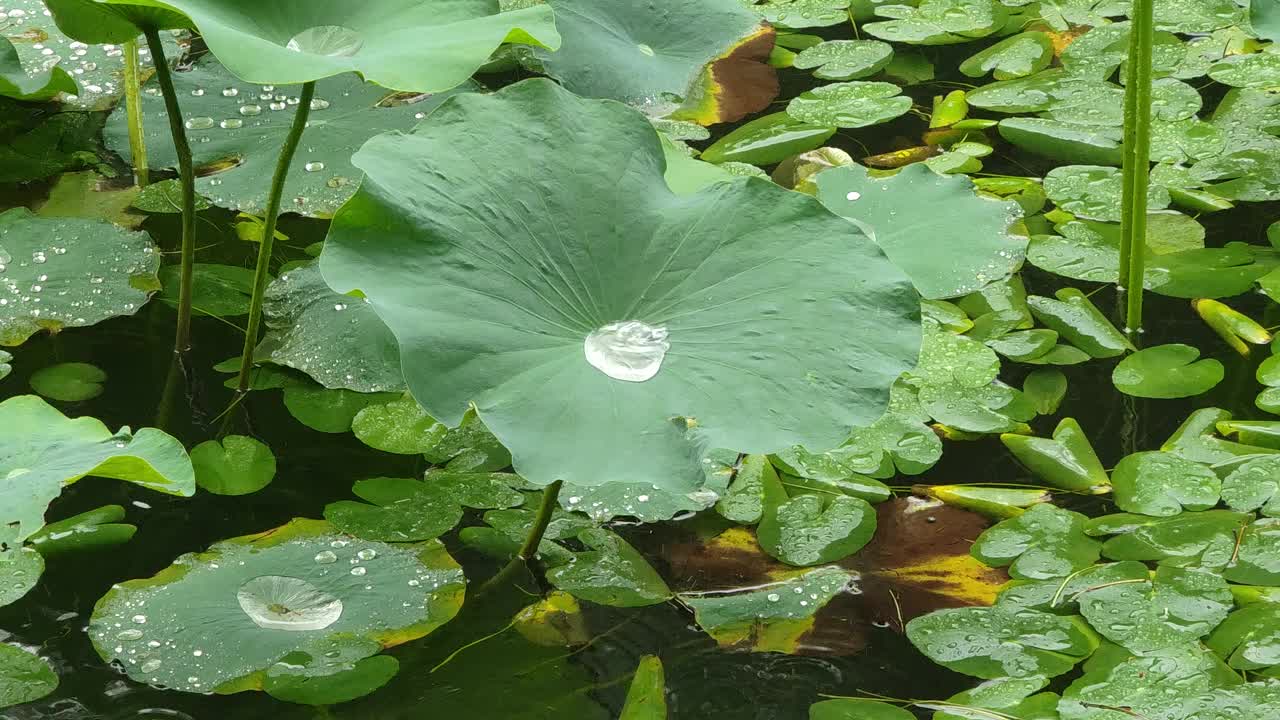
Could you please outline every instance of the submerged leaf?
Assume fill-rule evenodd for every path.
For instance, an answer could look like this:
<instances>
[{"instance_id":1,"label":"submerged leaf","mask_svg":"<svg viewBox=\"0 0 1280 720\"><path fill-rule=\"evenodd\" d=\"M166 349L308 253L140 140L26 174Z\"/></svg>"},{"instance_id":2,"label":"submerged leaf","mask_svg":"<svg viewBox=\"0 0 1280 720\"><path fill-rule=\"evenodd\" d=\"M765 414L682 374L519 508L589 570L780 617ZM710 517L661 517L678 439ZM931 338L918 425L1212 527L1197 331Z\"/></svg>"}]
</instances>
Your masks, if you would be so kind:
<instances>
[{"instance_id":1,"label":"submerged leaf","mask_svg":"<svg viewBox=\"0 0 1280 720\"><path fill-rule=\"evenodd\" d=\"M335 219L320 262L327 281L341 291L360 288L399 340L408 387L433 417L457 424L470 401L498 440L511 449L519 474L540 485L560 478L570 483L647 482L686 491L702 483L702 449L716 446L767 453L798 443L830 448L853 426L879 416L891 382L914 361L918 336L913 294L870 241L852 241L843 224L809 198L754 179L717 184L694 195L674 196L662 177L662 151L653 128L640 114L613 102L578 99L548 81L530 80L492 94L451 97L414 135L378 137L355 157L368 175L360 191ZM594 162L569 166L556 160L576 140L559 131L559 118L567 116L633 159L623 164L602 147ZM832 322L845 333L861 327L874 348L831 343ZM438 167L453 180L447 187L412 168ZM564 212L586 198L604 202L595 212ZM731 398L704 389L733 381L738 392ZM769 408L766 417L740 412L743 407ZM779 255L778 236L794 238ZM847 293L852 281L861 288L856 298Z\"/></svg>"},{"instance_id":2,"label":"submerged leaf","mask_svg":"<svg viewBox=\"0 0 1280 720\"><path fill-rule=\"evenodd\" d=\"M650 655L641 658L630 686L619 720L667 720L668 716L663 667L659 657Z\"/></svg>"},{"instance_id":3,"label":"submerged leaf","mask_svg":"<svg viewBox=\"0 0 1280 720\"><path fill-rule=\"evenodd\" d=\"M33 390L46 398L63 402L77 402L91 399L102 394L107 376L100 368L88 363L60 363L39 370L33 373L29 381Z\"/></svg>"}]
</instances>

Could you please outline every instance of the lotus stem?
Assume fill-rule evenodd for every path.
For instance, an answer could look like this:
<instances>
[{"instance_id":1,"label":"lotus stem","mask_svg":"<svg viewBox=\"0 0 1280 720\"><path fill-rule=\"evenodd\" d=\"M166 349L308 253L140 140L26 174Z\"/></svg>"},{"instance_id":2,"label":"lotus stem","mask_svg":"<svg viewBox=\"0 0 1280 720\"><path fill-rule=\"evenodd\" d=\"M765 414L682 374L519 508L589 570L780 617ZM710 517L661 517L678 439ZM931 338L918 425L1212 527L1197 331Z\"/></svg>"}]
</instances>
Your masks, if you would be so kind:
<instances>
[{"instance_id":1,"label":"lotus stem","mask_svg":"<svg viewBox=\"0 0 1280 720\"><path fill-rule=\"evenodd\" d=\"M517 554L480 588L475 597L480 597L505 584L508 579L536 557L542 540L553 516L563 482L556 481L545 488L540 506L529 533Z\"/></svg>"},{"instance_id":2,"label":"lotus stem","mask_svg":"<svg viewBox=\"0 0 1280 720\"><path fill-rule=\"evenodd\" d=\"M136 186L143 187L149 184L149 174L146 147L143 132L143 119L140 99L140 74L138 44L136 39L126 42L123 47L124 57L124 92L127 112L130 148Z\"/></svg>"},{"instance_id":3,"label":"lotus stem","mask_svg":"<svg viewBox=\"0 0 1280 720\"><path fill-rule=\"evenodd\" d=\"M178 165L182 197L181 264L177 325L175 333L174 352L182 356L191 348L190 335L192 311L192 291L195 245L195 201L194 174L191 151L187 140L185 124L180 108L158 29L149 26L144 32L153 61L165 104Z\"/></svg>"},{"instance_id":4,"label":"lotus stem","mask_svg":"<svg viewBox=\"0 0 1280 720\"><path fill-rule=\"evenodd\" d=\"M306 125L315 89L315 81L303 84L290 132L281 150L274 173L267 204L262 236L259 248L244 347L242 353L237 388L238 398L248 392L255 348L257 344L261 321L263 298L268 280L278 217L285 183L296 150Z\"/></svg>"},{"instance_id":5,"label":"lotus stem","mask_svg":"<svg viewBox=\"0 0 1280 720\"><path fill-rule=\"evenodd\" d=\"M1126 332L1141 332L1147 213L1147 193L1150 169L1149 156L1151 116L1152 60L1154 32L1153 0L1134 0L1133 5L1126 79L1122 175L1123 181L1119 281L1126 289Z\"/></svg>"}]
</instances>

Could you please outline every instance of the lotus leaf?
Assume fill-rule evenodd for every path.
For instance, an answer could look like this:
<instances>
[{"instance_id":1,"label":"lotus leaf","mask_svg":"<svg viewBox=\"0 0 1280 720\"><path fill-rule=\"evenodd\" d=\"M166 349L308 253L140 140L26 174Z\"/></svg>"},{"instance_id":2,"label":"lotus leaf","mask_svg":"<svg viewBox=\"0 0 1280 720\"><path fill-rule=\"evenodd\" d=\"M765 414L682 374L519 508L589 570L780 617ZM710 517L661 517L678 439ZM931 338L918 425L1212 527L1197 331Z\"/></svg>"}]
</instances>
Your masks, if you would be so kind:
<instances>
[{"instance_id":1,"label":"lotus leaf","mask_svg":"<svg viewBox=\"0 0 1280 720\"><path fill-rule=\"evenodd\" d=\"M60 67L46 65L44 69L30 74L23 67L16 48L6 37L0 37L0 95L21 100L32 101L45 100L56 96L60 93L76 94L77 90L76 83L66 71Z\"/></svg>"},{"instance_id":2,"label":"lotus leaf","mask_svg":"<svg viewBox=\"0 0 1280 720\"><path fill-rule=\"evenodd\" d=\"M196 491L190 459L179 441L159 430L145 427L134 434L125 428L113 434L98 420L87 417L70 420L36 396L16 396L0 402L0 425L7 430L0 437L0 475L6 478L0 489L0 506L4 513L0 521L0 549L13 549L44 525L44 512L64 487L87 475L118 479L163 493L190 496Z\"/></svg>"},{"instance_id":3,"label":"lotus leaf","mask_svg":"<svg viewBox=\"0 0 1280 720\"><path fill-rule=\"evenodd\" d=\"M553 52L536 53L546 73L580 96L621 100L657 117L677 111L675 116L705 123L736 120L765 108L778 92L775 70L764 63L773 44L773 30L737 0L695 0L653 5L622 0L549 0L565 44Z\"/></svg>"},{"instance_id":4,"label":"lotus leaf","mask_svg":"<svg viewBox=\"0 0 1280 720\"><path fill-rule=\"evenodd\" d=\"M986 285L1007 278L1022 262L1027 240L1011 233L1009 228L1022 214L1016 203L991 199L977 194L968 177L942 177L921 166L909 166L889 177L873 177L859 164L824 171L817 179L819 199L832 211L855 222L880 245L891 260L909 275L921 294L928 298L949 298L974 292Z\"/></svg>"},{"instance_id":5,"label":"lotus leaf","mask_svg":"<svg viewBox=\"0 0 1280 720\"><path fill-rule=\"evenodd\" d=\"M1039 675L1054 677L1069 671L1077 663L1092 653L1098 644L1098 637L1079 616L1061 616L1015 607L997 605L992 607L972 607L942 610L915 619L907 624L906 633L913 644L933 661L958 672L986 679L1007 676L1021 678Z\"/></svg>"},{"instance_id":6,"label":"lotus leaf","mask_svg":"<svg viewBox=\"0 0 1280 720\"><path fill-rule=\"evenodd\" d=\"M41 553L29 547L20 547L0 553L0 608L23 597L35 586L44 570L45 564Z\"/></svg>"},{"instance_id":7,"label":"lotus leaf","mask_svg":"<svg viewBox=\"0 0 1280 720\"><path fill-rule=\"evenodd\" d=\"M451 619L461 605L465 586L461 570L438 542L398 545L353 540L320 521L300 519L268 532L221 541L202 553L185 555L154 577L116 584L97 604L89 628L89 636L102 657L119 662L132 679L192 692L233 692L262 688L274 663L293 652L319 659L336 650L351 663L387 647L421 637Z\"/></svg>"},{"instance_id":8,"label":"lotus leaf","mask_svg":"<svg viewBox=\"0 0 1280 720\"><path fill-rule=\"evenodd\" d=\"M34 701L52 692L58 685L58 677L47 661L24 649L8 643L0 643L0 708Z\"/></svg>"},{"instance_id":9,"label":"lotus leaf","mask_svg":"<svg viewBox=\"0 0 1280 720\"><path fill-rule=\"evenodd\" d=\"M1098 561L1101 544L1084 533L1086 517L1078 513L1062 509L1047 503L1040 503L1018 516L1005 520L983 532L972 546L972 555L992 567L1009 566L1010 575L1015 578L1028 579L1043 579L1066 576Z\"/></svg>"},{"instance_id":10,"label":"lotus leaf","mask_svg":"<svg viewBox=\"0 0 1280 720\"><path fill-rule=\"evenodd\" d=\"M174 74L174 84L180 100L197 170L196 190L217 205L255 214L264 212L269 188L263 178L269 175L291 125L300 90L298 85L253 85L240 80L210 56L204 56L187 71ZM284 187L286 209L306 215L327 217L355 192L361 172L350 163L350 156L365 140L385 130L408 130L453 93L444 92L407 102L385 89L349 73L317 82L304 142L294 157ZM153 80L142 94L143 123L148 163L154 168L173 168L177 162L162 100ZM123 105L113 112L104 131L107 146L130 160L127 111ZM467 81L454 92L466 92L479 87Z\"/></svg>"},{"instance_id":11,"label":"lotus leaf","mask_svg":"<svg viewBox=\"0 0 1280 720\"><path fill-rule=\"evenodd\" d=\"M0 289L0 345L16 346L42 329L57 331L67 327L85 327L112 317L131 314L147 300L151 291L160 288L156 273L161 259L146 233L124 230L104 221L69 218L40 218L21 207L0 213Z\"/></svg>"},{"instance_id":12,"label":"lotus leaf","mask_svg":"<svg viewBox=\"0 0 1280 720\"><path fill-rule=\"evenodd\" d=\"M606 522L618 517L631 517L646 523L666 520L711 508L727 493L733 494L727 485L736 453L729 453L728 466L716 462L704 463L707 479L700 488L692 492L678 493L653 484L633 483L609 483L595 486L565 485L560 492L561 505L568 510L582 512L596 522ZM709 459L717 457L717 453L712 453Z\"/></svg>"},{"instance_id":13,"label":"lotus leaf","mask_svg":"<svg viewBox=\"0 0 1280 720\"><path fill-rule=\"evenodd\" d=\"M912 105L911 98L900 95L901 88L889 82L851 81L818 86L801 94L789 102L786 113L796 120L813 125L858 128L883 123L898 117L909 111Z\"/></svg>"},{"instance_id":14,"label":"lotus leaf","mask_svg":"<svg viewBox=\"0 0 1280 720\"><path fill-rule=\"evenodd\" d=\"M1233 603L1232 596L1221 576L1212 572L1163 566L1151 574L1145 564L1133 561L1118 563L1090 576L1090 587L1076 594L1081 612L1103 636L1140 655L1192 642L1207 634L1227 617Z\"/></svg>"},{"instance_id":15,"label":"lotus leaf","mask_svg":"<svg viewBox=\"0 0 1280 720\"><path fill-rule=\"evenodd\" d=\"M718 184L692 196L673 196L663 181L660 145L652 128L638 113L615 104L576 98L548 82L535 79L487 96L453 97L413 135L378 137L354 158L367 175L360 191L336 216L320 263L327 282L342 293L359 287L399 340L408 386L430 414L452 425L460 420L468 400L514 457L519 474L541 485L559 478L571 483L646 482L690 490L702 481L699 446L770 452L794 444L830 447L848 428L879 416L889 383L915 359L914 295L870 241L852 241L844 226L810 198L750 179ZM567 117L619 146L632 161L623 164L602 148L597 165L556 162L575 141L557 128ZM616 332L648 347L624 369L597 352ZM863 326L875 348L829 345L826 324L839 322L842 334ZM619 194L601 213L557 212L608 187ZM739 392L727 405L698 389L702 383L720 383L740 377ZM414 168L443 167L453 180L447 189ZM738 410L742 406L770 408L773 418L761 424ZM630 219L624 238L613 214L625 209ZM782 232L795 239L780 256L776 240ZM798 301L805 314L781 313ZM513 137L510 152L490 152ZM422 165L405 165L406 156L420 157ZM803 353L804 377L793 358ZM731 276L730 297L719 291ZM781 283L789 275L804 283Z\"/></svg>"}]
</instances>

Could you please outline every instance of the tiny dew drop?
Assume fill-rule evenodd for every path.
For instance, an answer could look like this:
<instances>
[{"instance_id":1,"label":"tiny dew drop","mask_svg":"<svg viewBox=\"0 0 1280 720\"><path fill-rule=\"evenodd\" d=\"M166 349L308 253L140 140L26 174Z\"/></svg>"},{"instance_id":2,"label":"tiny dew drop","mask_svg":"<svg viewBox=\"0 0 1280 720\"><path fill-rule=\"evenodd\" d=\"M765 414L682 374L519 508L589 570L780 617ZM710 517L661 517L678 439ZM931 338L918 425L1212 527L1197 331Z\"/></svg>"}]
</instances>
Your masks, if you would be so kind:
<instances>
[{"instance_id":1,"label":"tiny dew drop","mask_svg":"<svg viewBox=\"0 0 1280 720\"><path fill-rule=\"evenodd\" d=\"M325 164L322 162L316 161L306 162L304 166L305 171L310 172L317 172L322 170L325 168Z\"/></svg>"}]
</instances>

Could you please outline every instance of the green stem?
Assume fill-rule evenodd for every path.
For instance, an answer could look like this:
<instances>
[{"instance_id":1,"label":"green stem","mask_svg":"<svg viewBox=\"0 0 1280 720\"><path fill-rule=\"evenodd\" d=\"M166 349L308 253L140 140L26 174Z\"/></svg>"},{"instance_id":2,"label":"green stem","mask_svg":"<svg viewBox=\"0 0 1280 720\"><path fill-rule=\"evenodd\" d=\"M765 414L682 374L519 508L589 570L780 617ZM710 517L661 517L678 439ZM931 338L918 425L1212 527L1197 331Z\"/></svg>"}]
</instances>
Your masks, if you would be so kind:
<instances>
[{"instance_id":1,"label":"green stem","mask_svg":"<svg viewBox=\"0 0 1280 720\"><path fill-rule=\"evenodd\" d=\"M1147 217L1147 195L1150 167L1149 156L1151 121L1152 56L1154 35L1153 0L1133 0L1126 81L1123 156L1123 178L1120 269L1120 283L1126 288L1126 331L1139 332L1142 325L1143 287Z\"/></svg>"},{"instance_id":2,"label":"green stem","mask_svg":"<svg viewBox=\"0 0 1280 720\"><path fill-rule=\"evenodd\" d=\"M124 92L127 110L130 149L136 184L141 188L149 184L149 175L147 154L144 135L140 93L140 75L138 45L136 39L124 43Z\"/></svg>"},{"instance_id":3,"label":"green stem","mask_svg":"<svg viewBox=\"0 0 1280 720\"><path fill-rule=\"evenodd\" d=\"M237 396L245 394L249 390L254 351L258 341L264 293L269 277L269 269L284 186L295 152L306 125L315 89L315 82L304 83L301 91L292 126L278 158L270 189L257 261L253 290L237 386Z\"/></svg>"},{"instance_id":4,"label":"green stem","mask_svg":"<svg viewBox=\"0 0 1280 720\"><path fill-rule=\"evenodd\" d=\"M555 481L544 490L542 501L530 531L518 553L496 574L486 582L477 593L476 597L483 596L494 589L502 586L516 573L522 568L526 567L529 561L536 557L541 542L554 513L563 481Z\"/></svg>"},{"instance_id":5,"label":"green stem","mask_svg":"<svg viewBox=\"0 0 1280 720\"><path fill-rule=\"evenodd\" d=\"M158 30L152 26L144 30L164 100L178 165L182 197L181 266L174 353L184 354L191 348L190 335L192 309L192 291L195 245L195 199L194 174L191 151L186 136L186 130L168 64Z\"/></svg>"}]
</instances>

